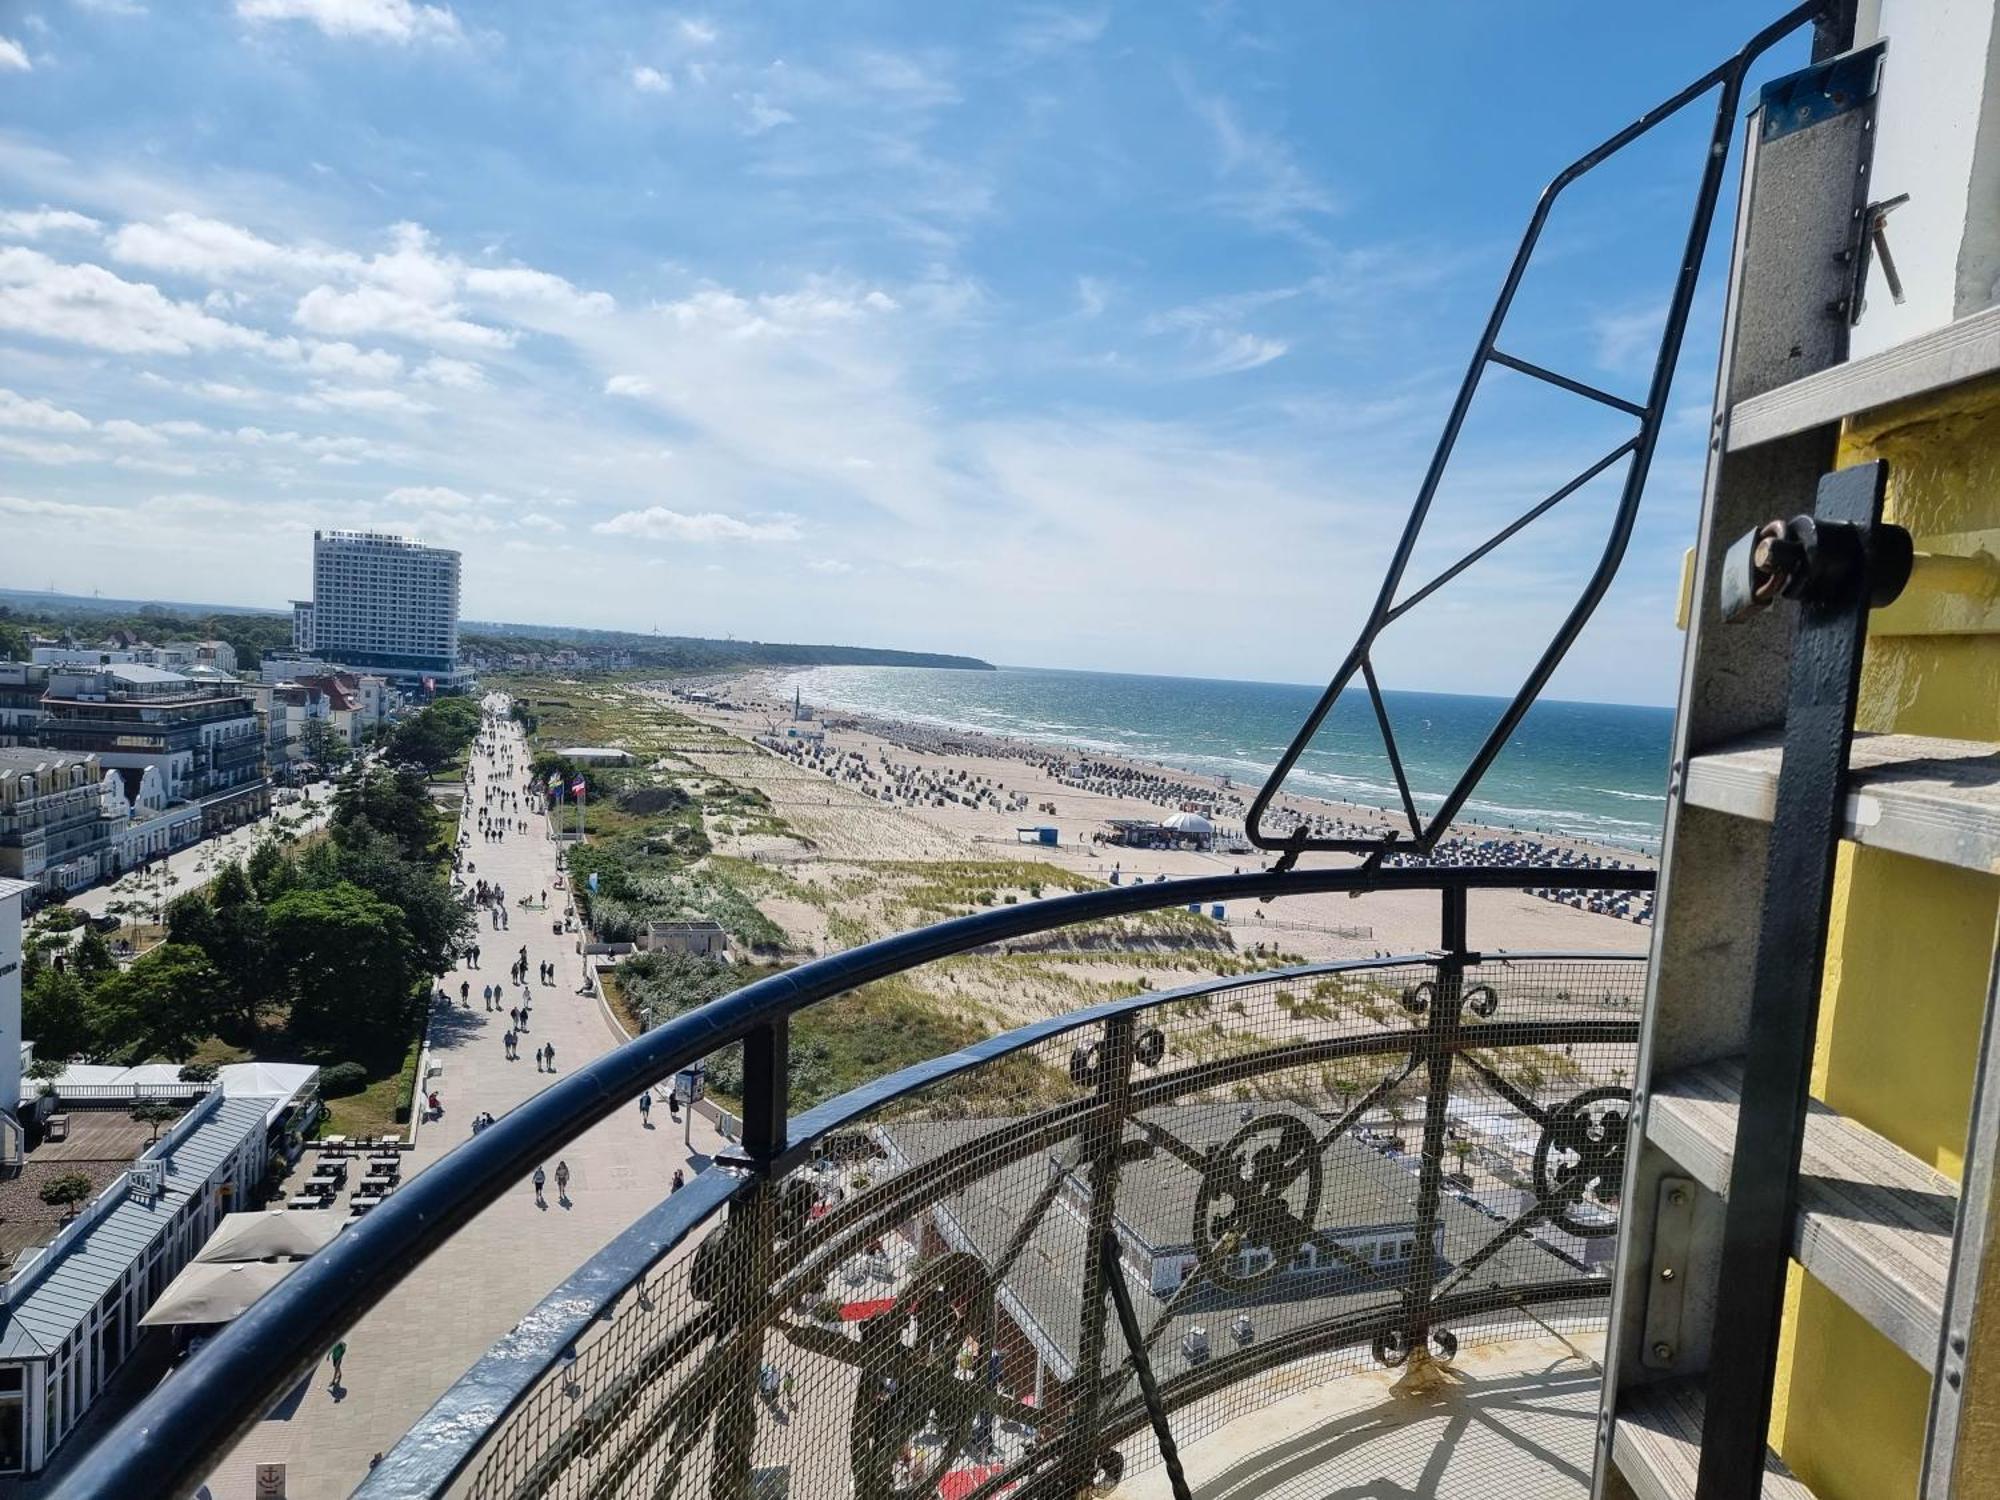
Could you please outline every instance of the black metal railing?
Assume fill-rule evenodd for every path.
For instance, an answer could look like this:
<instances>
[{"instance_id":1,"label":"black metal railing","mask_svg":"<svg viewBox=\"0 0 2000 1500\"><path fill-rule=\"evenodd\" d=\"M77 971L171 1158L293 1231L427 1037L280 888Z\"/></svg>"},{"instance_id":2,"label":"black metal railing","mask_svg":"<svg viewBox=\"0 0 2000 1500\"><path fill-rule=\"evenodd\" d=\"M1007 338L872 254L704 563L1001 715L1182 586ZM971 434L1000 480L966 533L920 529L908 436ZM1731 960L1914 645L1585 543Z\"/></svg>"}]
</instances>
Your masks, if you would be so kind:
<instances>
[{"instance_id":1,"label":"black metal railing","mask_svg":"<svg viewBox=\"0 0 2000 1500\"><path fill-rule=\"evenodd\" d=\"M1270 850L1429 849L1448 830L1606 594L1630 539L1662 426L1737 125L1742 89L1752 67L1772 46L1808 25L1852 35L1852 0L1806 0L1754 34L1741 49L1558 172L1541 192L1449 412L1375 600L1354 644L1246 812L1245 834L1252 843ZM1380 637L1394 622L1567 499L1623 465L1619 496L1609 513L1602 552L1578 596L1465 767L1427 816L1419 812L1376 673L1373 651ZM1511 354L1498 347L1510 312L1554 206L1571 185L1696 102L1713 94L1715 110L1696 179L1689 225L1666 306L1643 401L1635 402ZM1405 576L1487 369L1494 364L1632 418L1635 430L1568 480L1428 580L1404 593ZM1303 826L1274 831L1265 820L1287 778L1357 674L1365 690L1399 794L1405 826L1379 836L1317 837Z\"/></svg>"},{"instance_id":2,"label":"black metal railing","mask_svg":"<svg viewBox=\"0 0 2000 1500\"><path fill-rule=\"evenodd\" d=\"M1369 867L1209 877L1085 892L961 918L809 963L672 1020L555 1084L414 1178L221 1334L81 1462L62 1493L104 1497L186 1490L408 1270L551 1154L664 1077L729 1044L744 1043L743 1147L637 1223L475 1367L363 1486L368 1495L436 1494L468 1471L476 1494L624 1494L626 1482L748 1495L799 1402L847 1402L844 1444L819 1444L792 1481L888 1493L920 1469L973 1465L1059 1487L1128 1458L1120 1446L1147 1422L1089 1245L1115 1231L1153 1280L1186 1263L1188 1278L1156 1306L1153 1358L1164 1400L1208 1409L1251 1373L1295 1360L1443 1356L1469 1335L1602 1297L1585 1242L1608 1243L1641 966L1625 961L1482 954L1466 946L1467 893L1555 884L1643 891L1653 872ZM1392 964L1325 965L1141 996L1030 1026L883 1079L790 1120L786 1028L797 1011L862 984L1009 938L1170 906L1314 892L1439 890L1447 939L1436 953ZM820 1318L846 1257L882 1255L893 1289L879 1319ZM1325 1308L1316 1294L1257 1314L1241 1349L1234 1302L1295 1263L1310 1278L1358 1277ZM1489 1162L1454 1101L1484 1101L1532 1149ZM1209 1224L1177 1248L1162 1237L1177 1209L1126 1209L1149 1184ZM1012 1227L1003 1243L958 1221L965 1194L986 1194ZM1065 1298L1029 1307L1029 1269L1065 1264L1078 1279ZM1452 1177L1506 1169L1521 1180L1477 1207ZM1392 1205L1399 1187L1409 1201L1378 1220L1369 1260L1350 1204ZM1396 1164L1360 1131L1394 1132L1419 1104ZM1022 1350L1032 1349L1050 1407L1023 1398ZM909 1225L923 1263L913 1267L884 1237L889 1225ZM1163 1370L1161 1342L1189 1350L1194 1317L1209 1348ZM1072 1258L1034 1237L1080 1224ZM950 1421L934 1444L891 1441ZM962 1357L987 1360L979 1380L965 1379ZM1004 1310L1010 1351L994 1371Z\"/></svg>"}]
</instances>

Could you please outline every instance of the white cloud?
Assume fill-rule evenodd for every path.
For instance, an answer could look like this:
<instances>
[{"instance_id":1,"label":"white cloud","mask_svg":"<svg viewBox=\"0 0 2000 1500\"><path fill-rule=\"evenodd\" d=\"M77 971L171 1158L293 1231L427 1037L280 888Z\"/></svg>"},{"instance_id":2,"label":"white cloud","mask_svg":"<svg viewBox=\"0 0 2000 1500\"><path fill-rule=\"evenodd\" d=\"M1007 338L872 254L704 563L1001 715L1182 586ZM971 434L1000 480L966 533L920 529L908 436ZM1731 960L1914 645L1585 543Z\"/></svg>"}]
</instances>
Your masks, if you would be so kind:
<instances>
[{"instance_id":1,"label":"white cloud","mask_svg":"<svg viewBox=\"0 0 2000 1500\"><path fill-rule=\"evenodd\" d=\"M62 465L94 461L98 456L93 450L73 444L15 437L0 433L0 452L34 463L50 465Z\"/></svg>"},{"instance_id":2,"label":"white cloud","mask_svg":"<svg viewBox=\"0 0 2000 1500\"><path fill-rule=\"evenodd\" d=\"M717 28L711 23L703 19L687 17L680 20L678 29L683 39L695 46L709 46L717 40L719 34Z\"/></svg>"},{"instance_id":3,"label":"white cloud","mask_svg":"<svg viewBox=\"0 0 2000 1500\"><path fill-rule=\"evenodd\" d=\"M739 94L736 99L745 106L744 130L746 134L757 135L787 124L795 123L796 117L787 110L773 103L762 93Z\"/></svg>"},{"instance_id":4,"label":"white cloud","mask_svg":"<svg viewBox=\"0 0 2000 1500\"><path fill-rule=\"evenodd\" d=\"M0 495L0 513L40 518L70 521L129 523L131 517L127 511L110 506L92 506L11 495Z\"/></svg>"},{"instance_id":5,"label":"white cloud","mask_svg":"<svg viewBox=\"0 0 2000 1500\"><path fill-rule=\"evenodd\" d=\"M385 503L393 507L429 510L465 511L476 505L473 498L453 488L438 486L412 486L395 488L385 496Z\"/></svg>"},{"instance_id":6,"label":"white cloud","mask_svg":"<svg viewBox=\"0 0 2000 1500\"><path fill-rule=\"evenodd\" d=\"M603 292L582 292L562 276L526 267L474 268L465 272L464 285L469 293L504 303L534 304L594 316L606 315L615 309L614 298Z\"/></svg>"},{"instance_id":7,"label":"white cloud","mask_svg":"<svg viewBox=\"0 0 2000 1500\"><path fill-rule=\"evenodd\" d=\"M561 521L537 512L531 512L520 517L518 523L523 528L551 533L559 533L565 531L566 527Z\"/></svg>"},{"instance_id":8,"label":"white cloud","mask_svg":"<svg viewBox=\"0 0 2000 1500\"><path fill-rule=\"evenodd\" d=\"M401 391L389 388L357 388L319 384L314 387L313 394L301 403L308 406L323 405L346 410L369 412L400 412L419 415L431 412L436 408Z\"/></svg>"},{"instance_id":9,"label":"white cloud","mask_svg":"<svg viewBox=\"0 0 2000 1500\"><path fill-rule=\"evenodd\" d=\"M503 349L512 346L515 336L509 331L458 317L452 303L437 304L385 286L365 286L344 292L325 284L306 293L299 301L293 317L299 325L315 333L347 336L373 334L390 334L421 342L489 349Z\"/></svg>"},{"instance_id":10,"label":"white cloud","mask_svg":"<svg viewBox=\"0 0 2000 1500\"><path fill-rule=\"evenodd\" d=\"M655 389L651 382L640 376L627 374L613 375L604 383L604 393L609 395L631 397L644 397L653 394Z\"/></svg>"},{"instance_id":11,"label":"white cloud","mask_svg":"<svg viewBox=\"0 0 2000 1500\"><path fill-rule=\"evenodd\" d=\"M1667 311L1665 304L1658 303L1619 312L1598 314L1590 320L1595 344L1596 363L1605 370L1620 373L1638 373L1650 367L1658 346Z\"/></svg>"},{"instance_id":12,"label":"white cloud","mask_svg":"<svg viewBox=\"0 0 2000 1500\"><path fill-rule=\"evenodd\" d=\"M833 558L822 558L809 561L806 566L812 571L832 575L846 574L853 571L852 565L842 560Z\"/></svg>"},{"instance_id":13,"label":"white cloud","mask_svg":"<svg viewBox=\"0 0 2000 1500\"><path fill-rule=\"evenodd\" d=\"M46 234L63 233L95 233L102 228L100 221L80 213L43 207L39 209L0 211L0 236L22 239L36 239Z\"/></svg>"},{"instance_id":14,"label":"white cloud","mask_svg":"<svg viewBox=\"0 0 2000 1500\"><path fill-rule=\"evenodd\" d=\"M475 363L436 355L426 361L413 372L417 379L430 384L451 389L471 390L483 387L486 383L483 369Z\"/></svg>"},{"instance_id":15,"label":"white cloud","mask_svg":"<svg viewBox=\"0 0 2000 1500\"><path fill-rule=\"evenodd\" d=\"M0 247L0 328L122 353L173 353L232 348L284 352L286 345L259 332L214 317L193 304L172 300L150 284L129 282L98 266L63 264L30 249Z\"/></svg>"},{"instance_id":16,"label":"white cloud","mask_svg":"<svg viewBox=\"0 0 2000 1500\"><path fill-rule=\"evenodd\" d=\"M335 38L360 38L404 44L423 41L450 40L460 36L459 22L449 7L418 4L408 0L236 0L237 15L253 22L302 21Z\"/></svg>"},{"instance_id":17,"label":"white cloud","mask_svg":"<svg viewBox=\"0 0 2000 1500\"><path fill-rule=\"evenodd\" d=\"M0 34L0 71L31 71L32 65L25 50L20 43Z\"/></svg>"},{"instance_id":18,"label":"white cloud","mask_svg":"<svg viewBox=\"0 0 2000 1500\"><path fill-rule=\"evenodd\" d=\"M315 342L307 354L306 363L309 369L320 374L343 375L370 381L395 380L403 371L403 361L400 356L385 350L363 350L349 342Z\"/></svg>"},{"instance_id":19,"label":"white cloud","mask_svg":"<svg viewBox=\"0 0 2000 1500\"><path fill-rule=\"evenodd\" d=\"M92 423L80 414L54 405L42 399L23 397L10 390L0 389L0 425L54 432L81 432L90 430Z\"/></svg>"},{"instance_id":20,"label":"white cloud","mask_svg":"<svg viewBox=\"0 0 2000 1500\"><path fill-rule=\"evenodd\" d=\"M360 267L358 256L311 247L280 245L240 226L188 212L172 212L157 223L127 223L109 237L109 247L114 259L155 270L198 276L210 280L227 280L251 272L321 274Z\"/></svg>"},{"instance_id":21,"label":"white cloud","mask_svg":"<svg viewBox=\"0 0 2000 1500\"><path fill-rule=\"evenodd\" d=\"M1191 102L1214 136L1218 157L1218 172L1225 186L1218 196L1219 204L1259 228L1298 230L1305 219L1337 212L1335 197L1296 158L1283 138L1244 126L1227 100L1190 94Z\"/></svg>"},{"instance_id":22,"label":"white cloud","mask_svg":"<svg viewBox=\"0 0 2000 1500\"><path fill-rule=\"evenodd\" d=\"M1109 22L1109 8L1070 10L1054 5L1031 6L1015 24L1007 39L1011 50L1024 57L1039 57L1063 53L1092 44L1101 37Z\"/></svg>"},{"instance_id":23,"label":"white cloud","mask_svg":"<svg viewBox=\"0 0 2000 1500\"><path fill-rule=\"evenodd\" d=\"M671 92L673 85L671 78L654 67L646 65L638 65L631 70L630 81L634 87L644 92L653 92L660 93Z\"/></svg>"},{"instance_id":24,"label":"white cloud","mask_svg":"<svg viewBox=\"0 0 2000 1500\"><path fill-rule=\"evenodd\" d=\"M767 521L751 521L715 512L688 514L657 506L622 513L594 525L591 530L600 534L638 537L651 540L702 543L723 541L764 542L788 542L800 539L801 533L795 521L784 517Z\"/></svg>"}]
</instances>

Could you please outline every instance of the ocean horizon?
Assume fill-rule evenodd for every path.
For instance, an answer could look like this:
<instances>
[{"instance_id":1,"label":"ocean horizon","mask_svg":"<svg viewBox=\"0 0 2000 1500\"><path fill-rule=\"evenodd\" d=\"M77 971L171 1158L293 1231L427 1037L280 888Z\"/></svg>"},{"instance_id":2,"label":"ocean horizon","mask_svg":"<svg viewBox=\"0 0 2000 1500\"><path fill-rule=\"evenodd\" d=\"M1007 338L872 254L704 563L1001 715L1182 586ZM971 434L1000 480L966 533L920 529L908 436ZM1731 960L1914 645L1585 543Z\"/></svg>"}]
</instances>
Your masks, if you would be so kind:
<instances>
[{"instance_id":1,"label":"ocean horizon","mask_svg":"<svg viewBox=\"0 0 2000 1500\"><path fill-rule=\"evenodd\" d=\"M777 678L786 697L795 689L817 706L1114 755L1230 779L1239 784L1260 785L1323 690L1323 686L1004 666L991 671L845 666L786 671ZM1645 852L1657 852L1664 817L1673 710L1669 707L1540 700L1531 708L1459 814L1465 822L1557 834ZM1383 691L1414 800L1421 811L1435 809L1496 722L1508 700L1469 694ZM1337 704L1285 784L1288 792L1377 808L1400 809L1393 773L1364 691L1349 690Z\"/></svg>"}]
</instances>

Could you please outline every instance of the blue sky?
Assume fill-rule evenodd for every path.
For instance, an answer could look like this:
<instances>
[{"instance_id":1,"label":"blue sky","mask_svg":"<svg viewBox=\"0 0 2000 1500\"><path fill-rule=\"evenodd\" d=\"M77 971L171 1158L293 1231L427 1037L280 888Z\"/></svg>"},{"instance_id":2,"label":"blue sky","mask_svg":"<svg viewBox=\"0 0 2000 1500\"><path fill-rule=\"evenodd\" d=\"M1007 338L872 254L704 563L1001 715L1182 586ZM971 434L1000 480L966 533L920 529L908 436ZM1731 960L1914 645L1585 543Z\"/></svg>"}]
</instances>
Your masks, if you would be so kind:
<instances>
[{"instance_id":1,"label":"blue sky","mask_svg":"<svg viewBox=\"0 0 2000 1500\"><path fill-rule=\"evenodd\" d=\"M387 0L0 0L0 583L269 605L306 590L313 527L383 523L464 550L468 617L970 651L1002 662L1298 681L1324 679L1352 639L1525 215L1551 172L1738 45L1759 15L1725 4L834 4L425 4ZM1516 352L1636 397L1681 240L1708 113L1703 108L1560 209L1505 341ZM1539 649L1599 548L1609 480L1589 488L1392 629L1379 656L1391 687L1507 691ZM1567 697L1666 702L1679 664L1671 601L1695 510L1725 241L1718 241L1638 537L1617 588L1554 688ZM1628 435L1628 420L1505 374L1488 383L1418 562L1443 563ZM1803 38L1774 54L1767 73L1803 62Z\"/></svg>"}]
</instances>

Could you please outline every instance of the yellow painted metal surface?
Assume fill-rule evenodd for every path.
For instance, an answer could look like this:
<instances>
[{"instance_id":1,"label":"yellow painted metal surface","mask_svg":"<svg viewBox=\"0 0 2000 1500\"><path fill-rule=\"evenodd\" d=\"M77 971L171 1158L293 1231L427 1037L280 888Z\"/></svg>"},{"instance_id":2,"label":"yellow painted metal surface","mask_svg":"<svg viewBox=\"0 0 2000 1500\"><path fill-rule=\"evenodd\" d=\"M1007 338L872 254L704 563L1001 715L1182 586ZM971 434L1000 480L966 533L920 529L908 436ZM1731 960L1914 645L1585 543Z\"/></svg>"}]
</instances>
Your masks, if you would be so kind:
<instances>
[{"instance_id":1,"label":"yellow painted metal surface","mask_svg":"<svg viewBox=\"0 0 2000 1500\"><path fill-rule=\"evenodd\" d=\"M1848 845L1840 851L1813 1082L1814 1094L1950 1176L1961 1174L1972 1080L2000 907L2000 877ZM1890 1500L1915 1493L1931 1376L1811 1278L1794 1268L1774 1409L1773 1443L1820 1500ZM1841 464L1885 457L1891 466L1888 516L1922 539L1985 538L2000 526L2000 380L1988 380L1856 418L1842 435ZM1985 607L1943 603L1921 599L1870 634L1857 721L1866 730L2000 741L2000 637L1984 630Z\"/></svg>"}]
</instances>

